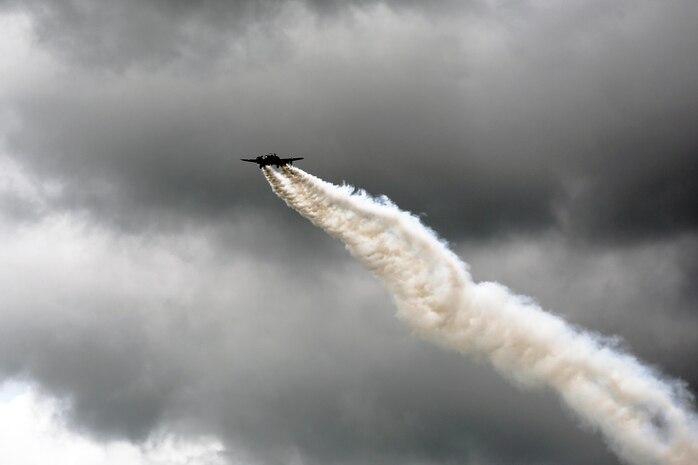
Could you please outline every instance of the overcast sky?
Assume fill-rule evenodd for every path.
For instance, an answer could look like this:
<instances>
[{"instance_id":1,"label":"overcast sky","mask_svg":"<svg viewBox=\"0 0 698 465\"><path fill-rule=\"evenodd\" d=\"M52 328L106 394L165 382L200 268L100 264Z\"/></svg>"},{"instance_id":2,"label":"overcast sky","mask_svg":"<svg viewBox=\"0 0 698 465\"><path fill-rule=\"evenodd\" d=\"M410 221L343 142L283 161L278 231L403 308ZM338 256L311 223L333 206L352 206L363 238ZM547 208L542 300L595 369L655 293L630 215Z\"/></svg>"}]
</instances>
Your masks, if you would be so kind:
<instances>
[{"instance_id":1,"label":"overcast sky","mask_svg":"<svg viewBox=\"0 0 698 465\"><path fill-rule=\"evenodd\" d=\"M237 160L268 152L306 157L300 167L327 180L362 187L422 216L469 265L476 280L496 280L578 325L617 339L620 346L698 394L698 61L698 4L692 0L584 0L304 1L65 0L0 0L0 382L13 387L0 397L0 426L57 421L60 441L49 427L17 429L16 435L54 437L36 441L50 458L90 449L94 463L129 463L320 464L618 464L598 434L581 424L548 392L525 392L513 387L487 365L421 342L395 317L389 294L336 242L311 226L276 198L256 167Z\"/></svg>"}]
</instances>

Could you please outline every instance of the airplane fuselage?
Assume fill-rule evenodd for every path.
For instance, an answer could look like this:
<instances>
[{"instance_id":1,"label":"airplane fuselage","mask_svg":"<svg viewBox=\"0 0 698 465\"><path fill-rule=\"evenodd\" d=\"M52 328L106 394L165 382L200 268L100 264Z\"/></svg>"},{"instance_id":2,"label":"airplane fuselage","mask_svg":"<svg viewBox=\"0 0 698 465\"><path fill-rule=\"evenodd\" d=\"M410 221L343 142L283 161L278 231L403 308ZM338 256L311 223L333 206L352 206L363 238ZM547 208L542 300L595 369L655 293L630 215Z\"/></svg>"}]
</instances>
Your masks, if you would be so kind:
<instances>
[{"instance_id":1,"label":"airplane fuselage","mask_svg":"<svg viewBox=\"0 0 698 465\"><path fill-rule=\"evenodd\" d=\"M260 169L266 166L274 166L278 168L289 164L292 165L293 161L302 160L302 157L290 158L282 158L278 157L275 153L271 153L265 155L259 156L253 159L240 159L243 161L257 163Z\"/></svg>"}]
</instances>

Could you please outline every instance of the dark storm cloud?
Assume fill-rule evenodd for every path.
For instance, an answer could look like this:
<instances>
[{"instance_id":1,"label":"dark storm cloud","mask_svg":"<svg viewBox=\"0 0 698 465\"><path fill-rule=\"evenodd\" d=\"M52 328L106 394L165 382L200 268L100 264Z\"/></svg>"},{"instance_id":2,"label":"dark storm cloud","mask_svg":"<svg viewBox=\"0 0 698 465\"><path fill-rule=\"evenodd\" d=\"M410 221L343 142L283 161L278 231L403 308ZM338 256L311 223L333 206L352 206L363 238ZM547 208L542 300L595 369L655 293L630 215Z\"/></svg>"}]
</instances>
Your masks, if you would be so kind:
<instances>
[{"instance_id":1,"label":"dark storm cloud","mask_svg":"<svg viewBox=\"0 0 698 465\"><path fill-rule=\"evenodd\" d=\"M12 237L12 229L3 228L3 268L0 281L15 284L4 288L0 367L4 377L23 376L67 402L70 424L101 439L125 438L139 442L159 430L195 431L220 437L232 451L241 451L264 463L286 462L295 454L307 463L459 463L465 458L491 463L617 464L596 434L585 432L549 393L518 391L490 369L416 339L394 319L388 296L359 265L333 258L306 266L296 258L279 259L288 244L278 239L274 228L236 226L239 247L230 246L223 256L217 239L200 234L129 239L88 227L78 220L59 219L31 229L20 237ZM558 309L573 321L609 334L622 333L636 354L667 369L670 374L694 382L695 314L682 311L680 267L676 260L690 243L607 253L568 250L555 238L519 244L476 246L459 250L475 266L477 279L498 279L519 291L536 295L546 307ZM255 249L239 235L257 234L259 242ZM23 260L26 255L42 257L41 261ZM243 218L242 225L256 222L253 218Z\"/></svg>"},{"instance_id":2,"label":"dark storm cloud","mask_svg":"<svg viewBox=\"0 0 698 465\"><path fill-rule=\"evenodd\" d=\"M524 6L495 8L479 4L454 16L433 14L423 4L404 10L365 4L357 10L341 9L320 20L314 9L320 5L210 2L196 5L172 2L27 4L43 47L76 56L95 56L86 69L70 60L36 87L12 96L6 105L21 123L10 139L12 147L33 170L68 179L67 202L86 203L91 210L127 215L145 211L150 218L160 209L184 215L224 215L233 203L266 202L262 185L235 158L271 150L308 155L307 168L333 180L346 180L391 197L406 208L429 214L431 224L451 238L563 226L581 237L626 240L695 230L696 128L698 60L691 51L697 40L694 4L677 0L663 5L621 3L611 8L595 3L583 8ZM129 61L128 71L102 72ZM213 55L204 53L210 43L220 44Z\"/></svg>"},{"instance_id":3,"label":"dark storm cloud","mask_svg":"<svg viewBox=\"0 0 698 465\"><path fill-rule=\"evenodd\" d=\"M98 0L71 0L60 2L37 0L22 1L3 0L0 6L12 11L28 11L36 20L36 34L43 45L83 65L119 69L140 65L157 66L175 60L190 60L191 65L201 64L226 52L245 31L271 36L278 35L276 20L286 12L290 5L303 5L323 15L334 16L353 7L361 7L384 3L393 3L402 8L417 8L425 2L431 8L446 8L455 4L451 1L429 2L412 1L404 2L381 2L377 0L356 0L349 2L334 0L287 1L253 0L230 1L220 0L207 0L194 3L184 0L131 0L109 3Z\"/></svg>"},{"instance_id":4,"label":"dark storm cloud","mask_svg":"<svg viewBox=\"0 0 698 465\"><path fill-rule=\"evenodd\" d=\"M15 288L5 290L0 365L4 376L24 376L67 402L70 424L101 439L125 438L139 442L156 430L195 431L220 437L232 451L242 451L262 463L284 463L296 454L306 463L458 463L467 457L487 463L616 463L597 436L579 429L576 421L547 394L517 391L490 369L417 340L395 321L388 297L359 265L325 264L299 272L296 261L263 263L261 251L238 250L221 260L211 242L200 236L125 240L69 222L61 221L38 228L22 238L9 239L5 230L2 236L13 252L4 252L3 261L11 265ZM20 260L22 253L42 253L42 264ZM77 256L69 253L76 246L82 251ZM43 237L52 238L52 243L42 245Z\"/></svg>"},{"instance_id":5,"label":"dark storm cloud","mask_svg":"<svg viewBox=\"0 0 698 465\"><path fill-rule=\"evenodd\" d=\"M67 401L70 423L96 437L142 440L160 429L211 434L260 463L463 463L616 464L597 434L583 430L548 393L518 392L485 367L416 340L395 319L388 297L338 244L292 213L273 195L255 167L236 160L268 151L305 156L304 169L335 182L346 181L391 198L453 241L469 238L458 250L473 266L475 279L497 279L579 324L606 334L620 334L634 352L696 388L695 289L698 101L697 11L692 1L574 2L551 6L532 2L281 2L101 2L2 2L7 11L24 11L31 17L34 52L16 61L17 77L1 95L2 150L23 172L0 193L2 324L0 328L0 376L22 376Z\"/></svg>"},{"instance_id":6,"label":"dark storm cloud","mask_svg":"<svg viewBox=\"0 0 698 465\"><path fill-rule=\"evenodd\" d=\"M276 2L245 1L229 2L215 0L199 2L195 5L190 2L161 0L147 1L130 1L107 3L99 1L71 1L60 2L26 1L17 2L12 0L3 2L8 9L27 11L36 19L36 35L45 46L81 63L89 65L117 69L139 64L157 65L185 57L190 52L210 56L218 53L227 46L227 31L243 27L245 23L278 9Z\"/></svg>"}]
</instances>

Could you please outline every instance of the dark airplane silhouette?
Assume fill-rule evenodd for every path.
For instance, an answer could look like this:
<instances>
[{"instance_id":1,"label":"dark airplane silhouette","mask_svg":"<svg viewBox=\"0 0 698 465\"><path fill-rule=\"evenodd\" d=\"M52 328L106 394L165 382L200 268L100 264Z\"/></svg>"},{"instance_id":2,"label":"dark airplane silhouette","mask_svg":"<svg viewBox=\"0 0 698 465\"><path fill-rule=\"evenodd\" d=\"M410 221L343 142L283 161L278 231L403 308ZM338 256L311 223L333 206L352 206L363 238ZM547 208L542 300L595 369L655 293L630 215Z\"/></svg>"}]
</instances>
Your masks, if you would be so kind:
<instances>
[{"instance_id":1,"label":"dark airplane silhouette","mask_svg":"<svg viewBox=\"0 0 698 465\"><path fill-rule=\"evenodd\" d=\"M255 159L240 159L243 161L249 162L253 162L258 164L260 169L265 166L275 166L279 168L288 164L292 165L293 161L302 160L304 157L290 158L282 158L278 157L275 153L270 153L265 155L256 157Z\"/></svg>"}]
</instances>

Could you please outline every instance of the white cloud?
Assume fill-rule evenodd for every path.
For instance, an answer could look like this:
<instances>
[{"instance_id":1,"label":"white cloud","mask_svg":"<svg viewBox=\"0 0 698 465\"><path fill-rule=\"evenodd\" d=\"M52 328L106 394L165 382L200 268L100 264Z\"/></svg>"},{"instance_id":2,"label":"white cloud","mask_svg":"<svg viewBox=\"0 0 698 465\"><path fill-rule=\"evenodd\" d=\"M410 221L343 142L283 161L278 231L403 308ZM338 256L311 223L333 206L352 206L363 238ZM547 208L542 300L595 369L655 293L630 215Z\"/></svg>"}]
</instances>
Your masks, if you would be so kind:
<instances>
[{"instance_id":1,"label":"white cloud","mask_svg":"<svg viewBox=\"0 0 698 465\"><path fill-rule=\"evenodd\" d=\"M220 442L212 438L177 438L171 435L151 440L140 446L123 441L115 441L100 443L71 431L62 419L60 403L53 399L42 396L28 386L16 383L2 387L0 398L0 463L16 465L37 465L50 463L54 465L166 465L204 464L213 465L226 463L223 458L224 449Z\"/></svg>"}]
</instances>

